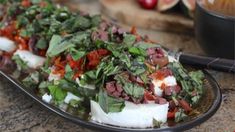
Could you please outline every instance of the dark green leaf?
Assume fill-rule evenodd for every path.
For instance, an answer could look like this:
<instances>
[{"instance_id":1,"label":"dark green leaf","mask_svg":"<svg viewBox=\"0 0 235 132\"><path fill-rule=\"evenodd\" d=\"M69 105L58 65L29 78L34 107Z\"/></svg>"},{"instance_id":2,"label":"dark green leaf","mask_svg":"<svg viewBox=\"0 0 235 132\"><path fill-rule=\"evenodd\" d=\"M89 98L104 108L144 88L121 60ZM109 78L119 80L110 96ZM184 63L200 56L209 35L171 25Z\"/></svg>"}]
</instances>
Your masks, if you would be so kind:
<instances>
[{"instance_id":1,"label":"dark green leaf","mask_svg":"<svg viewBox=\"0 0 235 132\"><path fill-rule=\"evenodd\" d=\"M107 113L112 112L118 112L122 111L122 110L125 106L124 100L120 99L118 99L108 96L107 93L101 90L100 91L98 95L98 102L101 107L103 110L103 111Z\"/></svg>"},{"instance_id":2,"label":"dark green leaf","mask_svg":"<svg viewBox=\"0 0 235 132\"><path fill-rule=\"evenodd\" d=\"M17 65L17 68L19 71L26 70L28 69L27 62L24 62L18 55L14 55L12 58L12 60L14 60Z\"/></svg>"},{"instance_id":3,"label":"dark green leaf","mask_svg":"<svg viewBox=\"0 0 235 132\"><path fill-rule=\"evenodd\" d=\"M83 57L86 53L85 51L79 51L74 49L70 51L72 52L70 53L74 61L75 60L76 61Z\"/></svg>"},{"instance_id":4,"label":"dark green leaf","mask_svg":"<svg viewBox=\"0 0 235 132\"><path fill-rule=\"evenodd\" d=\"M100 25L98 24L100 24L102 20L100 15L94 15L94 17L93 15L91 19L92 27L96 27Z\"/></svg>"},{"instance_id":5,"label":"dark green leaf","mask_svg":"<svg viewBox=\"0 0 235 132\"><path fill-rule=\"evenodd\" d=\"M36 47L39 49L46 49L47 48L47 44L48 42L42 37L41 37L36 44Z\"/></svg>"},{"instance_id":6,"label":"dark green leaf","mask_svg":"<svg viewBox=\"0 0 235 132\"><path fill-rule=\"evenodd\" d=\"M186 120L188 117L184 112L184 110L183 109L179 109L175 114L175 122L178 122Z\"/></svg>"},{"instance_id":7,"label":"dark green leaf","mask_svg":"<svg viewBox=\"0 0 235 132\"><path fill-rule=\"evenodd\" d=\"M123 85L123 88L124 90L127 94L132 96L136 98L142 98L144 94L144 88L140 86L137 84L129 82L122 77L123 76L117 75L115 76L115 80L119 81L117 82Z\"/></svg>"},{"instance_id":8,"label":"dark green leaf","mask_svg":"<svg viewBox=\"0 0 235 132\"><path fill-rule=\"evenodd\" d=\"M134 55L146 56L147 54L146 55L146 50L142 49L143 48L134 47L130 47L129 49L129 53L133 54Z\"/></svg>"},{"instance_id":9,"label":"dark green leaf","mask_svg":"<svg viewBox=\"0 0 235 132\"><path fill-rule=\"evenodd\" d=\"M128 34L127 33L124 37L123 43L127 45L131 45L135 43L136 39L136 36L134 35Z\"/></svg>"},{"instance_id":10,"label":"dark green leaf","mask_svg":"<svg viewBox=\"0 0 235 132\"><path fill-rule=\"evenodd\" d=\"M39 72L37 72L37 71L32 73L24 79L22 81L24 85L28 88L36 88L39 83L40 79Z\"/></svg>"}]
</instances>

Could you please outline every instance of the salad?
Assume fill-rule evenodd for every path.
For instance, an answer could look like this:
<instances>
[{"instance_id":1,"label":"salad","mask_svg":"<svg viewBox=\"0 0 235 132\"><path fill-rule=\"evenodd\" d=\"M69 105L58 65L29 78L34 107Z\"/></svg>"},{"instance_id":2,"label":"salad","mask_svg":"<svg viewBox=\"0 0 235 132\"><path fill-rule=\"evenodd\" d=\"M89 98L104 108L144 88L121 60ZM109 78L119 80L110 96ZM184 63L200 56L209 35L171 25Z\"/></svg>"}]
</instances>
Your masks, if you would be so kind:
<instances>
[{"instance_id":1,"label":"salad","mask_svg":"<svg viewBox=\"0 0 235 132\"><path fill-rule=\"evenodd\" d=\"M130 31L126 31L115 25L104 20L98 15L91 16L83 12L70 12L67 8L54 5L50 0L2 0L0 7L0 69L19 76L21 82L29 89L33 90L44 101L58 107L62 110L69 112L93 122L123 127L139 128L160 127L164 126L168 121L179 122L187 120L189 116L196 113L195 109L200 101L204 93L203 86L204 75L202 71L196 71L188 72L177 60L170 56L164 48L145 37L140 36L134 27Z\"/></svg>"}]
</instances>

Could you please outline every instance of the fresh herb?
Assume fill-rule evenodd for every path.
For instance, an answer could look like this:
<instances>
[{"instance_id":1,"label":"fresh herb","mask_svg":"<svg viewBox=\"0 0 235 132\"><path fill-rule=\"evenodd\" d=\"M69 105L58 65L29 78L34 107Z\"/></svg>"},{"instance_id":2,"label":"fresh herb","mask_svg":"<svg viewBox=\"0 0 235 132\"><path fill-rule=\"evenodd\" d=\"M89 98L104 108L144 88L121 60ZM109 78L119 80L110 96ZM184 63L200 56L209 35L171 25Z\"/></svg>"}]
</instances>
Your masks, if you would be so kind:
<instances>
[{"instance_id":1,"label":"fresh herb","mask_svg":"<svg viewBox=\"0 0 235 132\"><path fill-rule=\"evenodd\" d=\"M103 111L107 113L112 112L118 112L122 111L122 110L125 106L124 100L120 99L118 99L108 96L107 93L102 90L101 89L98 95L98 102L101 107L103 110Z\"/></svg>"},{"instance_id":2,"label":"fresh herb","mask_svg":"<svg viewBox=\"0 0 235 132\"><path fill-rule=\"evenodd\" d=\"M124 90L127 94L132 96L136 98L142 98L144 94L144 88L140 86L137 84L130 82L125 79L120 75L116 75L115 77L115 81L116 79L118 83L122 84Z\"/></svg>"},{"instance_id":3,"label":"fresh herb","mask_svg":"<svg viewBox=\"0 0 235 132\"><path fill-rule=\"evenodd\" d=\"M184 98L188 102L193 105L196 105L200 99L202 95L203 91L203 83L202 81L204 77L204 74L200 71L192 72L188 73L186 69L185 70L181 64L177 62L172 62L174 63L170 63L168 66L173 72L178 82L179 81L181 83L182 89L180 96ZM195 94L196 92L196 96Z\"/></svg>"},{"instance_id":4,"label":"fresh herb","mask_svg":"<svg viewBox=\"0 0 235 132\"><path fill-rule=\"evenodd\" d=\"M40 77L39 72L36 71L32 73L24 79L22 81L24 85L28 88L32 88L33 89L37 87L40 81Z\"/></svg>"},{"instance_id":5,"label":"fresh herb","mask_svg":"<svg viewBox=\"0 0 235 132\"><path fill-rule=\"evenodd\" d=\"M58 35L54 35L51 40L49 46L48 51L47 49L47 54L50 58L51 57L55 56L61 53L70 48L74 47L74 44L69 42L65 39L61 39L63 38Z\"/></svg>"},{"instance_id":6,"label":"fresh herb","mask_svg":"<svg viewBox=\"0 0 235 132\"><path fill-rule=\"evenodd\" d=\"M161 121L157 121L157 120L153 118L153 127L158 128L160 128L162 123Z\"/></svg>"},{"instance_id":7,"label":"fresh herb","mask_svg":"<svg viewBox=\"0 0 235 132\"><path fill-rule=\"evenodd\" d=\"M50 92L50 93L52 96L54 100L54 102L55 100L57 104L58 103L62 102L65 98L67 94L67 92L66 91L61 89L61 88L56 85L50 85L52 86L48 86L48 88Z\"/></svg>"},{"instance_id":8,"label":"fresh herb","mask_svg":"<svg viewBox=\"0 0 235 132\"><path fill-rule=\"evenodd\" d=\"M184 110L183 109L179 109L175 114L175 122L178 122L186 120L188 117L184 112Z\"/></svg>"},{"instance_id":9,"label":"fresh herb","mask_svg":"<svg viewBox=\"0 0 235 132\"><path fill-rule=\"evenodd\" d=\"M134 35L128 34L127 33L124 37L123 43L130 46L134 44L136 40L136 36Z\"/></svg>"},{"instance_id":10,"label":"fresh herb","mask_svg":"<svg viewBox=\"0 0 235 132\"><path fill-rule=\"evenodd\" d=\"M28 69L27 62L23 61L19 56L20 55L14 55L12 58L13 62L14 60L17 65L17 69L20 71L27 70Z\"/></svg>"}]
</instances>

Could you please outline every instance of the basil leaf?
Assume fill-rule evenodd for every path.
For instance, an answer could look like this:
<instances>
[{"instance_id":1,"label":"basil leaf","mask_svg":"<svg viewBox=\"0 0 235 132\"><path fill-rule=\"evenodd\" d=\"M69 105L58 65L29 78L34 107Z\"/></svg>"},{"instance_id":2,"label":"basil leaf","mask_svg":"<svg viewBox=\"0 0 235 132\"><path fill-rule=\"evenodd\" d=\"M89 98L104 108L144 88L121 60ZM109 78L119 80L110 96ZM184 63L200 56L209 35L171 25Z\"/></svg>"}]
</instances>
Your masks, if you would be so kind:
<instances>
[{"instance_id":1,"label":"basil leaf","mask_svg":"<svg viewBox=\"0 0 235 132\"><path fill-rule=\"evenodd\" d=\"M142 98L144 94L144 88L134 83L129 82L122 77L123 76L117 75L116 75L114 79L118 81L117 82L123 85L123 88L124 90L127 94L132 96L136 98Z\"/></svg>"},{"instance_id":2,"label":"basil leaf","mask_svg":"<svg viewBox=\"0 0 235 132\"><path fill-rule=\"evenodd\" d=\"M85 51L78 51L74 49L73 49L70 53L74 61L75 60L76 61L83 57L86 53Z\"/></svg>"},{"instance_id":3,"label":"basil leaf","mask_svg":"<svg viewBox=\"0 0 235 132\"><path fill-rule=\"evenodd\" d=\"M36 88L40 81L39 71L38 73L37 71L32 73L24 79L22 81L24 85L28 88Z\"/></svg>"},{"instance_id":4,"label":"basil leaf","mask_svg":"<svg viewBox=\"0 0 235 132\"><path fill-rule=\"evenodd\" d=\"M17 66L17 68L19 71L26 70L28 69L27 62L23 61L19 56L20 55L14 55L12 58L13 62L14 60Z\"/></svg>"},{"instance_id":5,"label":"basil leaf","mask_svg":"<svg viewBox=\"0 0 235 132\"><path fill-rule=\"evenodd\" d=\"M128 34L127 33L124 37L123 43L130 46L130 45L134 44L136 40L136 36L134 35Z\"/></svg>"},{"instance_id":6,"label":"basil leaf","mask_svg":"<svg viewBox=\"0 0 235 132\"><path fill-rule=\"evenodd\" d=\"M53 36L50 42L49 47L47 51L47 55L50 57L53 57L59 54L72 47L74 47L74 44L67 41L66 40L62 41L62 38L58 35L53 35Z\"/></svg>"},{"instance_id":7,"label":"basil leaf","mask_svg":"<svg viewBox=\"0 0 235 132\"><path fill-rule=\"evenodd\" d=\"M108 96L107 93L101 90L100 91L98 95L98 102L101 107L103 110L103 111L107 113L112 112L118 112L122 111L122 110L125 106L124 100L120 99L118 99Z\"/></svg>"},{"instance_id":8,"label":"basil leaf","mask_svg":"<svg viewBox=\"0 0 235 132\"><path fill-rule=\"evenodd\" d=\"M130 47L129 49L129 53L133 54L134 55L146 56L147 54L145 50L141 48L135 47Z\"/></svg>"},{"instance_id":9,"label":"basil leaf","mask_svg":"<svg viewBox=\"0 0 235 132\"><path fill-rule=\"evenodd\" d=\"M40 38L36 44L36 47L39 49L46 49L47 47L47 42L44 38Z\"/></svg>"},{"instance_id":10,"label":"basil leaf","mask_svg":"<svg viewBox=\"0 0 235 132\"><path fill-rule=\"evenodd\" d=\"M178 122L186 120L188 117L184 112L184 110L183 109L179 109L175 114L175 122Z\"/></svg>"},{"instance_id":11,"label":"basil leaf","mask_svg":"<svg viewBox=\"0 0 235 132\"><path fill-rule=\"evenodd\" d=\"M48 86L48 88L50 92L50 93L55 101L58 102L60 102L64 100L67 94L68 93L57 86L55 85L51 85L53 86Z\"/></svg>"},{"instance_id":12,"label":"basil leaf","mask_svg":"<svg viewBox=\"0 0 235 132\"><path fill-rule=\"evenodd\" d=\"M96 27L100 25L98 24L100 24L102 20L100 15L94 15L91 19L92 27Z\"/></svg>"}]
</instances>

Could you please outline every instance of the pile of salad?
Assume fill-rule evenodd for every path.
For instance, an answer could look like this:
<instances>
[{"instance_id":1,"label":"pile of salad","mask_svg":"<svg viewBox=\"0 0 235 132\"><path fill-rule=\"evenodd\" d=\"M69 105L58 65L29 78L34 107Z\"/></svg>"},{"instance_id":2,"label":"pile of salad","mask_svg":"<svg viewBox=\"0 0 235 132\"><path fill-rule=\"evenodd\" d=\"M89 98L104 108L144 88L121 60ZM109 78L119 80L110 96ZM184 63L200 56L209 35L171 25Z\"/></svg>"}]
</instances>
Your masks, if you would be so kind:
<instances>
[{"instance_id":1,"label":"pile of salad","mask_svg":"<svg viewBox=\"0 0 235 132\"><path fill-rule=\"evenodd\" d=\"M98 15L91 16L83 12L70 12L67 8L58 6L47 0L0 0L0 69L20 76L20 80L27 88L32 90L46 102L56 106L62 110L71 112L90 121L111 125L125 127L138 128L161 127L168 121L180 122L188 119L190 115L195 114L197 106L204 93L203 86L204 75L202 71L196 71L188 72L177 60L170 56L160 45L156 44L147 38L140 36L134 27L130 31L126 31L115 25L104 20Z\"/></svg>"}]
</instances>

